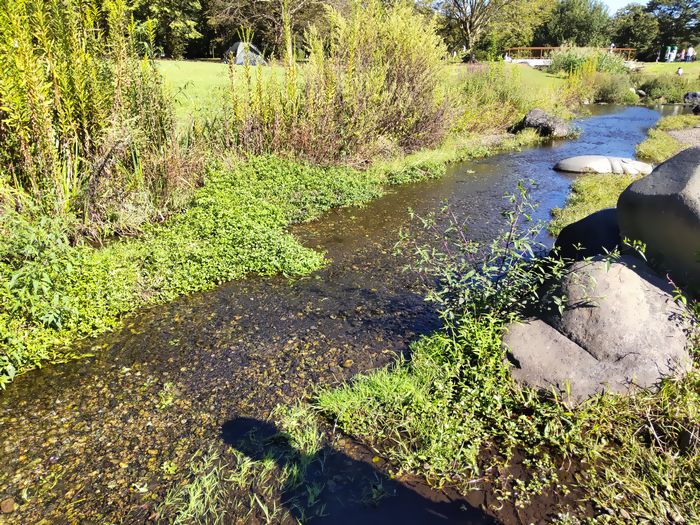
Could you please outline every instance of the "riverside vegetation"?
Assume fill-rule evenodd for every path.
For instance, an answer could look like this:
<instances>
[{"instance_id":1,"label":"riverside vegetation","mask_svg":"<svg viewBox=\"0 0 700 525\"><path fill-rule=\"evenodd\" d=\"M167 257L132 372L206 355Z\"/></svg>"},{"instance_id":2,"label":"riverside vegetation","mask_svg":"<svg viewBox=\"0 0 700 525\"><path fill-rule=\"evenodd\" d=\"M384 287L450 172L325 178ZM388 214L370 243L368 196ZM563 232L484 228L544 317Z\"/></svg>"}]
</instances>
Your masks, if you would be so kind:
<instances>
[{"instance_id":1,"label":"riverside vegetation","mask_svg":"<svg viewBox=\"0 0 700 525\"><path fill-rule=\"evenodd\" d=\"M556 254L531 257L544 249L534 241L540 229L528 222L529 207L525 193L516 198L509 216L510 227L485 250L466 239L462 225L453 223L443 234L430 219L422 219L422 226L431 228L439 238L440 250L410 243L415 255L415 268L426 275L431 286L427 297L437 305L445 327L413 344L411 359L398 361L395 366L356 378L346 387L322 391L314 405L321 414L389 460L396 475L409 472L419 474L436 487L456 487L463 492L490 484L500 500L523 508L543 492L553 491L562 498L571 490L577 503L562 510L555 520L564 523L694 522L700 519L700 494L697 482L699 449L697 435L700 372L695 367L685 378L664 380L658 393L643 391L628 396L598 395L573 408L553 392L546 396L514 384L501 340L507 321L532 314L533 309L559 308L558 297L539 294L542 284L560 277L567 267ZM524 464L527 475L513 475L513 469ZM687 303L689 315L697 315L696 306Z\"/></svg>"},{"instance_id":2,"label":"riverside vegetation","mask_svg":"<svg viewBox=\"0 0 700 525\"><path fill-rule=\"evenodd\" d=\"M564 105L548 92L524 95L517 72L500 65L478 68L448 82L442 59L445 50L432 25L406 5L355 4L347 19L331 12L332 40L326 43L313 31L308 36L310 60L304 67L284 58L284 74L263 78L261 67L231 71L231 86L220 113L203 115L177 133L171 98L150 55L148 31L130 24L123 0L108 1L102 13L94 4L7 0L1 23L0 59L7 65L1 79L3 161L0 182L0 271L2 302L0 309L0 385L5 386L18 374L45 361L75 357L74 341L117 327L122 316L140 306L164 301L250 273L300 275L319 267L324 257L302 247L284 231L290 223L312 219L330 207L361 203L380 194L386 185L440 175L448 162L486 154L495 149L468 132L500 132L535 105L566 112ZM515 148L537 139L526 133L501 145Z\"/></svg>"},{"instance_id":3,"label":"riverside vegetation","mask_svg":"<svg viewBox=\"0 0 700 525\"><path fill-rule=\"evenodd\" d=\"M309 32L310 61L301 67L290 58L291 36L286 31L282 75L265 77L261 68L232 69L230 90L220 113L209 113L178 129L170 96L153 61L149 28L130 25L125 2L112 0L102 12L87 1L5 0L0 18L0 58L5 66L0 81L3 162L0 174L0 345L0 387L41 362L75 357L75 341L117 327L125 315L143 305L163 302L249 273L301 275L324 264L323 255L302 246L286 231L291 223L314 219L331 207L360 204L383 193L389 185L442 175L447 163L535 142L532 133L486 143L471 133L499 135L534 106L565 114L590 94L607 75L593 58L568 73L557 91L528 94L517 71L502 64L474 67L456 79L443 68L444 50L430 23L406 4L358 3L344 16L331 12L331 42ZM303 478L323 445L319 417L333 422L389 460L395 474L414 472L436 486L468 491L477 477L491 481L499 498L521 505L552 486L608 511L600 521L699 521L697 473L700 382L696 370L681 380L666 380L658 394L641 392L630 397L598 396L572 410L560 399L516 386L509 374L500 340L505 323L536 304L551 307L534 293L541 282L563 271L560 260L531 258L541 248L532 240L539 230L528 223L529 204L524 193L514 197L509 230L486 250L463 240L459 223L438 234L444 254L404 240L428 281L439 284L428 295L438 306L445 327L415 342L412 357L334 390L322 391L312 405L273 413L295 451L254 461L241 455L194 454L186 480L172 488L156 512L159 518L180 523L220 522L231 492L241 513L268 522L281 519L279 508L269 504L275 486L302 488L303 506L316 512L318 487ZM577 465L575 481L560 481L560 466ZM515 459L528 469L525 479L507 473ZM563 522L580 522L573 508L557 517ZM159 400L166 407L174 394L164 387ZM165 461L160 467L167 478L177 467ZM382 499L381 486L374 488L369 501Z\"/></svg>"}]
</instances>

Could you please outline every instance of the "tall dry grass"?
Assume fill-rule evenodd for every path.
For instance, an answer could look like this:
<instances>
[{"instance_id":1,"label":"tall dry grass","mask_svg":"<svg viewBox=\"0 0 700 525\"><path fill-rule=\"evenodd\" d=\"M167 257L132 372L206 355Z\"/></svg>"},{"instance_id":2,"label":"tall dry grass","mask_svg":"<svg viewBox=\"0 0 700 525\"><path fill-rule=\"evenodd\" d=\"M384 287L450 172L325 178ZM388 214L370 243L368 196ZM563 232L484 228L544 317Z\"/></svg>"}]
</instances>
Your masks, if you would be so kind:
<instances>
[{"instance_id":1,"label":"tall dry grass","mask_svg":"<svg viewBox=\"0 0 700 525\"><path fill-rule=\"evenodd\" d=\"M247 154L276 153L322 164L339 163L361 164L387 152L408 152L438 143L450 126L450 112L442 89L444 46L436 31L435 21L419 15L411 4L402 1L387 6L378 0L366 2L353 1L346 16L331 8L327 11L330 30L324 38L314 28L305 35L309 62L301 67L294 61L289 20L285 18L285 74L283 79L270 77L264 80L261 69L244 66L242 72L231 66L232 77L242 73L245 82L232 82L230 118L227 123L227 139L232 146Z\"/></svg>"}]
</instances>

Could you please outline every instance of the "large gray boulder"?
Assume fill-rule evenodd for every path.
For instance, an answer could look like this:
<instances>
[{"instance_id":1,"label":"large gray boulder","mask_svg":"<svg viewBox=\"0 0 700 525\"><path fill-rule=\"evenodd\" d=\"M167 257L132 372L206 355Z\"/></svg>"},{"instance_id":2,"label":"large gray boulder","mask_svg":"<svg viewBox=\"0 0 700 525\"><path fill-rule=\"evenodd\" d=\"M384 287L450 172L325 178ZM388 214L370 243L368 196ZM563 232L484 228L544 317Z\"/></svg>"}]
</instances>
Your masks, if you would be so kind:
<instances>
[{"instance_id":1,"label":"large gray boulder","mask_svg":"<svg viewBox=\"0 0 700 525\"><path fill-rule=\"evenodd\" d=\"M540 109L534 109L529 111L522 121L515 128L516 132L526 128L531 128L537 131L539 135L546 137L559 138L564 138L569 136L573 133L573 129L569 123L562 119L548 114L544 111Z\"/></svg>"},{"instance_id":2,"label":"large gray boulder","mask_svg":"<svg viewBox=\"0 0 700 525\"><path fill-rule=\"evenodd\" d=\"M652 166L646 163L627 158L598 155L586 155L568 158L560 161L555 165L554 170L577 173L619 174L640 175L649 175L652 171Z\"/></svg>"},{"instance_id":3,"label":"large gray boulder","mask_svg":"<svg viewBox=\"0 0 700 525\"><path fill-rule=\"evenodd\" d=\"M565 259L580 260L586 258L613 252L616 248L620 247L621 243L617 219L617 211L613 208L609 208L594 213L563 228L556 239L555 246L558 250L558 255Z\"/></svg>"},{"instance_id":4,"label":"large gray boulder","mask_svg":"<svg viewBox=\"0 0 700 525\"><path fill-rule=\"evenodd\" d=\"M676 282L685 284L695 290L700 290L700 205L700 146L685 150L655 168L651 175L634 182L620 196L618 202L618 221L622 237L646 242L648 259L660 270L669 271Z\"/></svg>"},{"instance_id":5,"label":"large gray boulder","mask_svg":"<svg viewBox=\"0 0 700 525\"><path fill-rule=\"evenodd\" d=\"M572 402L578 402L600 391L624 392L633 387L652 388L664 377L684 373L690 365L691 359L687 348L690 325L666 284L635 258L624 256L616 263L600 258L575 263L561 284L561 293L566 299L565 312L551 316L548 323L538 320L512 324L503 340L515 365L512 374L517 381L538 388L565 392L568 384Z\"/></svg>"}]
</instances>

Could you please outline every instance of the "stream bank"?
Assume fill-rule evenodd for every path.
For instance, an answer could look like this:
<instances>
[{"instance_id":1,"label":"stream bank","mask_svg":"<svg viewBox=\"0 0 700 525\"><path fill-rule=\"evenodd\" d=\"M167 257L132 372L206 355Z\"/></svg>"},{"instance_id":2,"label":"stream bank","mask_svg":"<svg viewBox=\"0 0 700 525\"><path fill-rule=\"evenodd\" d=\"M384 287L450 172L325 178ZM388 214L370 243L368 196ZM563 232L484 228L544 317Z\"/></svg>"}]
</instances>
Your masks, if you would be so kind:
<instances>
[{"instance_id":1,"label":"stream bank","mask_svg":"<svg viewBox=\"0 0 700 525\"><path fill-rule=\"evenodd\" d=\"M403 186L360 209L348 208L329 212L322 220L294 228L294 233L303 245L324 250L332 263L308 277L292 281L282 278L258 278L229 284L142 311L131 317L121 330L85 344L102 347L94 357L62 365L52 365L23 375L0 396L0 433L6 437L0 446L5 460L0 468L0 495L12 497L20 506L5 518L11 523L74 521L142 522L148 519L166 490L186 472L184 464L191 456L221 442L221 426L240 417L265 420L277 404L289 404L312 395L316 386L340 384L358 373L382 367L408 351L408 343L440 326L434 310L423 301L423 290L417 276L401 271L407 261L392 254L400 229L408 223L407 207L422 215L438 210L446 200L464 217L475 241L490 241L502 226L503 195L513 191L521 178L535 180L532 199L540 203L536 218L547 220L551 208L563 205L573 177L552 171L556 159L590 153L629 157L659 116L653 109L592 107L593 116L578 122L583 131L579 139L452 166L444 178Z\"/></svg>"}]
</instances>

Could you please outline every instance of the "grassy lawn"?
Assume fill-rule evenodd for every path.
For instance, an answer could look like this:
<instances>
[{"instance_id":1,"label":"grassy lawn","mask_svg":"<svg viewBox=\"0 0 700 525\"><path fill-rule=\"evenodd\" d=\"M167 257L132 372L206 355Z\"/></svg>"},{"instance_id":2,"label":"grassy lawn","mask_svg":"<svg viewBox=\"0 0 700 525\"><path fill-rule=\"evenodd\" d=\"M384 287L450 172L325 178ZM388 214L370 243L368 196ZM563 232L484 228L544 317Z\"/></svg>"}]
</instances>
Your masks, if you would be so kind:
<instances>
[{"instance_id":1,"label":"grassy lawn","mask_svg":"<svg viewBox=\"0 0 700 525\"><path fill-rule=\"evenodd\" d=\"M166 85L175 95L177 102L177 115L180 120L217 106L223 98L230 81L228 65L216 62L166 60L157 62L165 79ZM514 64L507 66L518 70L524 90L538 92L555 90L564 84L564 79L521 64ZM447 66L447 80L451 87L455 87L462 76L468 72L468 66L461 64L452 64ZM274 65L262 68L264 78L274 75L282 77L283 67ZM236 69L237 81L243 78L243 68L239 66Z\"/></svg>"},{"instance_id":2,"label":"grassy lawn","mask_svg":"<svg viewBox=\"0 0 700 525\"><path fill-rule=\"evenodd\" d=\"M642 63L642 71L646 73L662 75L663 74L675 74L678 67L682 67L684 71L684 75L687 75L696 77L700 75L700 61L697 61L689 63L682 63L678 62L670 63L661 62L657 63Z\"/></svg>"},{"instance_id":3,"label":"grassy lawn","mask_svg":"<svg viewBox=\"0 0 700 525\"><path fill-rule=\"evenodd\" d=\"M166 85L176 97L177 115L180 120L219 106L225 95L230 82L229 71L229 66L219 62L205 61L166 60L157 62L164 77ZM262 67L263 79L273 75L282 76L284 69L280 66ZM239 65L235 70L236 74L236 81L242 81L245 69Z\"/></svg>"}]
</instances>

